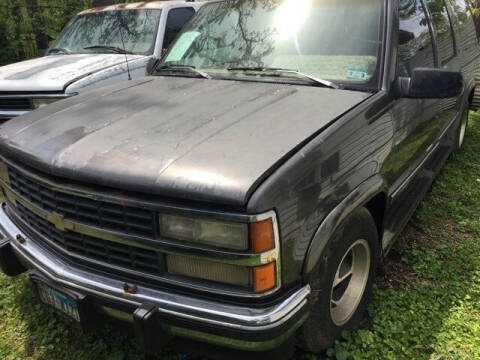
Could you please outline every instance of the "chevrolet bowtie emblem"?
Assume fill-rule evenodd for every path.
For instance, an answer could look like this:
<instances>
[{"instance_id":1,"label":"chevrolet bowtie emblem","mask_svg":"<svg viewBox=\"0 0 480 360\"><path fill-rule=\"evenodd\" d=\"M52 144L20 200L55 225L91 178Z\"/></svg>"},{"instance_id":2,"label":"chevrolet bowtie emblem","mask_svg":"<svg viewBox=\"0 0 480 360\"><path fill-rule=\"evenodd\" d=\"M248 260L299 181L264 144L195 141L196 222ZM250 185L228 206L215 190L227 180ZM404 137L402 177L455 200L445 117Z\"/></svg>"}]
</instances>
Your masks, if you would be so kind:
<instances>
[{"instance_id":1,"label":"chevrolet bowtie emblem","mask_svg":"<svg viewBox=\"0 0 480 360\"><path fill-rule=\"evenodd\" d=\"M52 214L48 214L47 218L49 222L51 222L56 228L57 229L61 231L72 230L72 224L65 220L63 215L55 213L50 213Z\"/></svg>"}]
</instances>

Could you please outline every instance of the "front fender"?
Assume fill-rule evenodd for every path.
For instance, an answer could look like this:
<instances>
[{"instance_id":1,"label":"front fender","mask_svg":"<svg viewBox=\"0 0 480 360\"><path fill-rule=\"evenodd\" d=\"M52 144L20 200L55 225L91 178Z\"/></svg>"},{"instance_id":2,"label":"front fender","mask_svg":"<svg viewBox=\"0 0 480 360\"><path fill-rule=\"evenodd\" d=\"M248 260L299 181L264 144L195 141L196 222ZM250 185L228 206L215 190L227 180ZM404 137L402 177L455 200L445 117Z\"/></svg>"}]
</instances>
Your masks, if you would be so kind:
<instances>
[{"instance_id":1,"label":"front fender","mask_svg":"<svg viewBox=\"0 0 480 360\"><path fill-rule=\"evenodd\" d=\"M375 175L362 183L355 189L338 205L329 213L320 225L312 239L306 256L303 268L303 276L308 277L318 262L329 240L338 227L352 212L366 204L370 200L379 194L387 191L383 177L379 175Z\"/></svg>"}]
</instances>

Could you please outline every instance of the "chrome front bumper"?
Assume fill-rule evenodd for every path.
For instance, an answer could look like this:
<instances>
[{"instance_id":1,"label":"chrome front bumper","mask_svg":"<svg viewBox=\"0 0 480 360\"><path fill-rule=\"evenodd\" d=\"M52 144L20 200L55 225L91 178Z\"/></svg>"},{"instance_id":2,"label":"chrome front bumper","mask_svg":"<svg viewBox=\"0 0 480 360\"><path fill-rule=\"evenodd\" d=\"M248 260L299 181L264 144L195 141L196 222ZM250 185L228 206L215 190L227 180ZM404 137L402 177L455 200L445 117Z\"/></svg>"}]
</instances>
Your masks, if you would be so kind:
<instances>
[{"instance_id":1,"label":"chrome front bumper","mask_svg":"<svg viewBox=\"0 0 480 360\"><path fill-rule=\"evenodd\" d=\"M274 305L262 308L257 308L233 305L166 292L139 286L135 294L129 294L124 291L124 282L77 268L68 264L35 243L35 241L17 227L8 216L3 206L0 210L0 230L10 241L10 246L20 261L27 267L36 270L48 279L59 286L114 303L119 305L131 307L139 307L145 304L152 304L157 308L159 313L175 319L192 323L225 330L224 334L229 334L229 331L260 335L258 339L252 340L236 339L232 336L210 335L206 332L199 331L195 328L173 326L168 329L175 335L229 347L255 351L268 350L275 347L285 340L303 323L307 316L306 307L311 289L308 285L300 289L278 303ZM281 335L274 338L262 340L261 334L280 328L285 328ZM21 243L15 240L19 235L26 240Z\"/></svg>"}]
</instances>

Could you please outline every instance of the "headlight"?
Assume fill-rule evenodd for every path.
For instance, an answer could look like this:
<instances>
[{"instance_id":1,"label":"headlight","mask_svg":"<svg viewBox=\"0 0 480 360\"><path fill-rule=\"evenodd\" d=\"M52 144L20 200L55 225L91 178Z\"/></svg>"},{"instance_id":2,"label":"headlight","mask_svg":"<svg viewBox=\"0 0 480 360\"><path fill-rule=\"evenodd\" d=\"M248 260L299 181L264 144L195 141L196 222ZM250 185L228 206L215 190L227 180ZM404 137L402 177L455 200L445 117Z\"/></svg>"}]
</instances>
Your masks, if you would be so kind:
<instances>
[{"instance_id":1,"label":"headlight","mask_svg":"<svg viewBox=\"0 0 480 360\"><path fill-rule=\"evenodd\" d=\"M212 247L219 249L226 249L243 253L241 258L227 256L221 260L216 258L216 254L212 253L202 258L185 254L169 253L165 256L167 272L172 275L192 278L242 287L258 294L279 288L281 284L280 259L280 250L278 238L278 232L275 214L271 213L257 216L245 217L245 222L224 221L215 219L173 214L159 214L159 233L161 237L176 241Z\"/></svg>"},{"instance_id":2,"label":"headlight","mask_svg":"<svg viewBox=\"0 0 480 360\"><path fill-rule=\"evenodd\" d=\"M58 101L62 99L63 98L34 98L33 101L33 105L34 109L37 109L42 108L49 105L50 104Z\"/></svg>"},{"instance_id":3,"label":"headlight","mask_svg":"<svg viewBox=\"0 0 480 360\"><path fill-rule=\"evenodd\" d=\"M175 215L162 215L160 217L160 234L162 237L205 245L242 251L248 250L249 246L248 235L248 224L223 222L204 219Z\"/></svg>"}]
</instances>

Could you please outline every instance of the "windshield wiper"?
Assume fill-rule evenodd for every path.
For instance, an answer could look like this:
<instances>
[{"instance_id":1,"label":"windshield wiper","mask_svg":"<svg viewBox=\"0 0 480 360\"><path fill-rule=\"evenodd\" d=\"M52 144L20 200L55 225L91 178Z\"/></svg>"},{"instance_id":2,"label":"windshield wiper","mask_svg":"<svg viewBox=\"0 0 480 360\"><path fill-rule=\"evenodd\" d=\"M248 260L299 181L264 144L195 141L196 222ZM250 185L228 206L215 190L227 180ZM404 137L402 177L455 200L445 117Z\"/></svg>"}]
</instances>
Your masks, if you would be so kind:
<instances>
[{"instance_id":1,"label":"windshield wiper","mask_svg":"<svg viewBox=\"0 0 480 360\"><path fill-rule=\"evenodd\" d=\"M169 71L184 71L198 74L200 76L203 78L208 79L212 79L212 77L206 73L197 69L193 66L181 65L165 65L158 68L157 67L156 71L159 72L163 70Z\"/></svg>"},{"instance_id":2,"label":"windshield wiper","mask_svg":"<svg viewBox=\"0 0 480 360\"><path fill-rule=\"evenodd\" d=\"M122 49L118 47L103 45L95 45L93 46L89 46L84 48L85 50L96 49L104 49L112 51L119 54L134 54L133 52Z\"/></svg>"},{"instance_id":3,"label":"windshield wiper","mask_svg":"<svg viewBox=\"0 0 480 360\"><path fill-rule=\"evenodd\" d=\"M68 50L63 48L51 48L50 50L49 48L48 54L55 53L71 54L72 53Z\"/></svg>"},{"instance_id":4,"label":"windshield wiper","mask_svg":"<svg viewBox=\"0 0 480 360\"><path fill-rule=\"evenodd\" d=\"M317 78L313 76L300 72L296 70L277 68L263 67L231 67L226 70L231 71L252 71L260 73L278 73L296 75L296 76L305 78L316 84L317 84L334 89L339 89L340 87L336 84L330 81L322 79Z\"/></svg>"}]
</instances>

